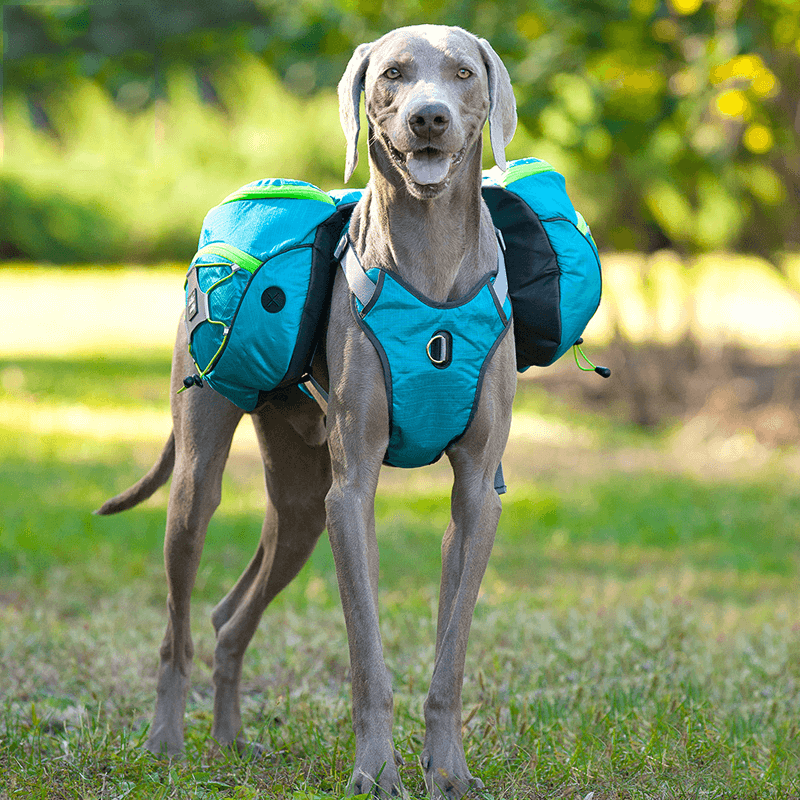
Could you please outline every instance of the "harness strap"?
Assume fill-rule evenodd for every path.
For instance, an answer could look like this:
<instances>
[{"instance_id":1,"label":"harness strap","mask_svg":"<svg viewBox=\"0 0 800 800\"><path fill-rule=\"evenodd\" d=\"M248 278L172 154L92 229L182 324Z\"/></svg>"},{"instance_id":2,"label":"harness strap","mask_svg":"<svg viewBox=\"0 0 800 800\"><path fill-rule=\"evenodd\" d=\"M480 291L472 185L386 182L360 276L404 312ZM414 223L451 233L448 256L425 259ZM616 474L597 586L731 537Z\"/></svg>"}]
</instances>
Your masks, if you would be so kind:
<instances>
[{"instance_id":1,"label":"harness strap","mask_svg":"<svg viewBox=\"0 0 800 800\"><path fill-rule=\"evenodd\" d=\"M507 487L505 483L502 466L502 462L500 462L497 469L495 476L494 483L494 488L497 494L500 495L507 493Z\"/></svg>"},{"instance_id":2,"label":"harness strap","mask_svg":"<svg viewBox=\"0 0 800 800\"><path fill-rule=\"evenodd\" d=\"M499 303L502 308L508 293L508 281L504 257L505 243L501 231L496 228L498 261L497 273L493 285L493 289Z\"/></svg>"},{"instance_id":3,"label":"harness strap","mask_svg":"<svg viewBox=\"0 0 800 800\"><path fill-rule=\"evenodd\" d=\"M367 275L356 253L348 233L345 233L337 246L334 255L340 262L351 291L357 298L363 307L367 306L375 291L376 285Z\"/></svg>"},{"instance_id":4,"label":"harness strap","mask_svg":"<svg viewBox=\"0 0 800 800\"><path fill-rule=\"evenodd\" d=\"M345 233L340 240L334 253L334 257L340 262L350 289L362 305L366 308L374 293L377 286L367 275L357 255L349 234ZM497 271L492 288L501 308L504 303L508 293L508 280L506 271L504 254L505 244L500 229L495 229L497 240Z\"/></svg>"},{"instance_id":5,"label":"harness strap","mask_svg":"<svg viewBox=\"0 0 800 800\"><path fill-rule=\"evenodd\" d=\"M313 376L308 372L300 382L308 393L318 404L324 413L327 413L327 407L329 400L329 395Z\"/></svg>"}]
</instances>

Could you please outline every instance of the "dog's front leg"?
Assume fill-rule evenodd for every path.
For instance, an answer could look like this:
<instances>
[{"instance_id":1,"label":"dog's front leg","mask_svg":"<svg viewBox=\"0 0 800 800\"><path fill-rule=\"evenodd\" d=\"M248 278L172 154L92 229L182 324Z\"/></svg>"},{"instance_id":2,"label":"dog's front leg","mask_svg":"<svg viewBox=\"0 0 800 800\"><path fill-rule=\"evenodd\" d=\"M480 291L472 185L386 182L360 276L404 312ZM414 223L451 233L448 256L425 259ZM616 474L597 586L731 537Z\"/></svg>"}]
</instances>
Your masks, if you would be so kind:
<instances>
[{"instance_id":1,"label":"dog's front leg","mask_svg":"<svg viewBox=\"0 0 800 800\"><path fill-rule=\"evenodd\" d=\"M494 488L494 475L510 431L511 407L516 383L513 356L513 340L507 338L498 351L487 375L482 400L472 424L465 435L447 451L455 475L451 501L451 520L442 542L442 574L439 603L434 673L424 707L426 730L421 760L429 793L435 800L460 798L472 787L482 788L481 781L472 777L465 760L461 731L461 696L468 640L474 609L493 544L501 512L501 502Z\"/></svg>"},{"instance_id":2,"label":"dog's front leg","mask_svg":"<svg viewBox=\"0 0 800 800\"><path fill-rule=\"evenodd\" d=\"M378 616L378 581L379 563L374 514L374 501L379 471L388 441L387 406L380 365L372 345L365 340L332 353L329 335L329 361L331 369L331 392L328 410L328 430L333 479L326 501L328 531L336 568L348 636L352 689L353 724L356 738L355 767L347 792L356 794L373 791L380 796L404 796L392 739L393 703L391 680L384 661Z\"/></svg>"},{"instance_id":3,"label":"dog's front leg","mask_svg":"<svg viewBox=\"0 0 800 800\"><path fill-rule=\"evenodd\" d=\"M348 793L355 794L371 791L375 784L384 790L379 796L402 796L403 791L396 764L392 738L393 704L391 681L384 661L379 626L377 599L378 554L375 534L373 505L374 493L368 486L339 482L335 480L327 499L328 530L336 568L347 629L351 668L353 725L356 737L356 753L354 770Z\"/></svg>"},{"instance_id":4,"label":"dog's front leg","mask_svg":"<svg viewBox=\"0 0 800 800\"><path fill-rule=\"evenodd\" d=\"M457 470L452 499L452 517L442 542L442 570L434 673L424 707L426 726L425 741L421 760L429 793L435 798L459 798L472 786L482 787L481 782L470 775L464 755L461 731L461 689L463 681L467 643L474 609L480 585L491 551L500 514L500 501L493 487L493 473L466 479L462 470Z\"/></svg>"}]
</instances>

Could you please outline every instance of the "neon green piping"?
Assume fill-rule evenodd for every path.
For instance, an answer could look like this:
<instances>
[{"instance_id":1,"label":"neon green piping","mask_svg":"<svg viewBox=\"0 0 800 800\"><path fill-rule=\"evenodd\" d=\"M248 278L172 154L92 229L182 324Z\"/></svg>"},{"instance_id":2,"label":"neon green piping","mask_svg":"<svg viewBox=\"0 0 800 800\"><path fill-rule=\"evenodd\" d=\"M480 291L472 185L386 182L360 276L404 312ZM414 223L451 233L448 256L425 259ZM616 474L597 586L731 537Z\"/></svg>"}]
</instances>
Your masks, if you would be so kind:
<instances>
[{"instance_id":1,"label":"neon green piping","mask_svg":"<svg viewBox=\"0 0 800 800\"><path fill-rule=\"evenodd\" d=\"M234 246L223 242L215 242L207 245L200 249L194 258L208 254L221 256L228 259L238 266L252 273L261 266L262 262L258 259Z\"/></svg>"},{"instance_id":2,"label":"neon green piping","mask_svg":"<svg viewBox=\"0 0 800 800\"><path fill-rule=\"evenodd\" d=\"M520 179L545 172L551 172L555 171L551 165L543 161L537 161L513 166L504 173L501 183L505 186Z\"/></svg>"},{"instance_id":3,"label":"neon green piping","mask_svg":"<svg viewBox=\"0 0 800 800\"><path fill-rule=\"evenodd\" d=\"M273 198L282 199L308 199L321 201L331 205L335 205L333 199L325 193L315 187L291 185L276 185L242 190L238 190L224 199L220 205L240 200L267 199Z\"/></svg>"},{"instance_id":4,"label":"neon green piping","mask_svg":"<svg viewBox=\"0 0 800 800\"><path fill-rule=\"evenodd\" d=\"M220 354L227 340L228 336L224 335L221 343L218 349L211 359L206 367L199 375L201 379L205 377L207 373L212 367ZM221 325L225 326L223 322L209 319L207 320L213 324Z\"/></svg>"}]
</instances>

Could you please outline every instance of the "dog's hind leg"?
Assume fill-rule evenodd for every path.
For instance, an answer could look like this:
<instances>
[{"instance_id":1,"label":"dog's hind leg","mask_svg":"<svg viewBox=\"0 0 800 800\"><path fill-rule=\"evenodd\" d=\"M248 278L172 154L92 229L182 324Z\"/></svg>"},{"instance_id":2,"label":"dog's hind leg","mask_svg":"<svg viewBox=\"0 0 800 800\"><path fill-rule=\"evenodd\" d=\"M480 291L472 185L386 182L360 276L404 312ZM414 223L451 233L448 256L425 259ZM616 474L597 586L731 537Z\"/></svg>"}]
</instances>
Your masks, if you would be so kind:
<instances>
[{"instance_id":1,"label":"dog's hind leg","mask_svg":"<svg viewBox=\"0 0 800 800\"><path fill-rule=\"evenodd\" d=\"M298 418L308 411L308 403L317 406L294 388L287 394L284 402L268 404L253 415L254 422L264 463L268 503L260 541L255 554L235 586L214 610L212 621L217 634L213 677L215 688L213 737L219 745L233 745L241 752L257 752L260 748L247 742L243 729L240 710L240 684L243 656L266 606L297 574L312 552L325 526L325 497L330 486L330 460L327 444L309 444L298 433ZM321 411L315 410L321 423Z\"/></svg>"},{"instance_id":2,"label":"dog's hind leg","mask_svg":"<svg viewBox=\"0 0 800 800\"><path fill-rule=\"evenodd\" d=\"M154 754L173 756L181 753L184 745L183 720L192 664L193 648L190 630L190 599L209 522L220 501L222 476L233 435L244 412L207 387L176 395L182 379L193 367L186 352L185 335L181 324L174 356L172 373L173 427L175 438L175 464L168 506L164 550L165 565L168 587L168 625L160 650L156 707L146 746Z\"/></svg>"}]
</instances>

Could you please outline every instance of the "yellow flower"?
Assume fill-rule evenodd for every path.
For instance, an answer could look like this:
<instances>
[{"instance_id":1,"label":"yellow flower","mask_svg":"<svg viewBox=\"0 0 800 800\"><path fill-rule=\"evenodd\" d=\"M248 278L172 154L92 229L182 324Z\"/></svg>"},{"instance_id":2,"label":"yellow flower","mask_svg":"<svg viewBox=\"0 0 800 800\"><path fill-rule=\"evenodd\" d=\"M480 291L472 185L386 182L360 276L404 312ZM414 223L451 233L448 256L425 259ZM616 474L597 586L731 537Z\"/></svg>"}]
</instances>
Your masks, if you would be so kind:
<instances>
[{"instance_id":1,"label":"yellow flower","mask_svg":"<svg viewBox=\"0 0 800 800\"><path fill-rule=\"evenodd\" d=\"M737 117L745 119L749 119L751 112L751 105L744 92L738 89L730 89L720 93L715 99L716 107L720 114L727 117Z\"/></svg>"},{"instance_id":2,"label":"yellow flower","mask_svg":"<svg viewBox=\"0 0 800 800\"><path fill-rule=\"evenodd\" d=\"M754 92L760 96L765 97L772 94L776 88L777 84L777 80L774 74L766 68L758 72L752 83L752 88Z\"/></svg>"},{"instance_id":3,"label":"yellow flower","mask_svg":"<svg viewBox=\"0 0 800 800\"><path fill-rule=\"evenodd\" d=\"M697 12L702 4L703 0L669 0L669 4L677 14L684 15L691 15Z\"/></svg>"},{"instance_id":4,"label":"yellow flower","mask_svg":"<svg viewBox=\"0 0 800 800\"><path fill-rule=\"evenodd\" d=\"M743 142L746 148L751 152L755 154L763 154L772 149L774 142L773 134L769 128L761 124L751 124L745 131L743 137Z\"/></svg>"}]
</instances>

